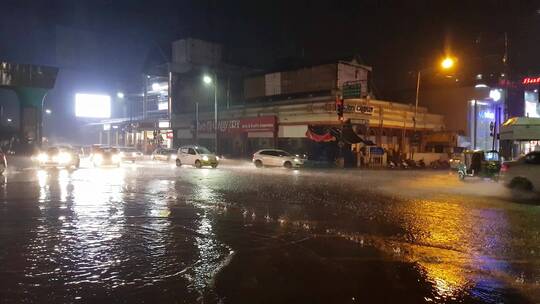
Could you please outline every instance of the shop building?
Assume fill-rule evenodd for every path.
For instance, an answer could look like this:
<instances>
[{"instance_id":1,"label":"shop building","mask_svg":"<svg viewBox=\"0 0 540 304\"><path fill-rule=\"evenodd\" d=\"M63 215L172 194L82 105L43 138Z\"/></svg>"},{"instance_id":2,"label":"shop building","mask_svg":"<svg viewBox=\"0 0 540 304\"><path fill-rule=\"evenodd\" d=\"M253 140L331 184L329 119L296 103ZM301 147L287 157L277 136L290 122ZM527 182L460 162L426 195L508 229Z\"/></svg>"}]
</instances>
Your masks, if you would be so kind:
<instances>
[{"instance_id":1,"label":"shop building","mask_svg":"<svg viewBox=\"0 0 540 304\"><path fill-rule=\"evenodd\" d=\"M240 157L247 157L257 150L265 148L282 148L294 153L309 153L320 144L308 138L308 130L315 127L326 128L341 127L342 123L337 117L335 100L329 96L282 101L277 101L260 104L250 104L235 106L228 109L220 109L218 117L218 153ZM346 100L345 107L344 120L349 121L353 129L363 140L372 142L378 146L399 151L408 151L413 137L413 128L414 106L378 100L360 98ZM209 147L214 147L215 135L213 112L200 112L197 120L196 113L188 113L174 116L172 124L175 146L197 143ZM426 134L444 130L443 116L429 113L426 108L419 107L417 118L417 131Z\"/></svg>"},{"instance_id":2,"label":"shop building","mask_svg":"<svg viewBox=\"0 0 540 304\"><path fill-rule=\"evenodd\" d=\"M540 77L534 76L525 76L511 81L507 79L505 73L491 73L496 76L488 81L482 74L477 74L472 85L467 86L422 92L420 104L424 105L431 111L445 116L445 124L448 130L455 132L458 137L455 147L467 149L497 150L507 159L512 159L524 153L536 149L537 141L533 135L529 140L522 138L524 133L519 130L529 124L532 131L537 127L536 119L540 119L540 101L539 97Z\"/></svg>"},{"instance_id":3,"label":"shop building","mask_svg":"<svg viewBox=\"0 0 540 304\"><path fill-rule=\"evenodd\" d=\"M432 112L444 116L444 122L448 131L453 132L456 139L454 147L448 147L447 152L455 152L466 149L499 150L500 142L497 135L508 114L507 109L507 96L505 88L494 86L488 86L484 84L475 84L477 85L454 88L447 88L439 90L422 92L421 96L421 100L420 104L427 107Z\"/></svg>"},{"instance_id":4,"label":"shop building","mask_svg":"<svg viewBox=\"0 0 540 304\"><path fill-rule=\"evenodd\" d=\"M374 99L369 87L371 67L359 64L355 61L338 61L329 63L292 70L254 75L245 78L243 82L243 101L236 104L224 102L218 97L217 129L216 133L214 111L213 107L189 107L190 100L183 100L189 104L183 109L192 109L186 111L173 113L172 125L175 146L197 143L214 149L217 135L217 153L239 157L247 157L257 150L264 148L281 148L296 153L311 153L322 146L337 147L340 135L328 135L328 141L314 133L318 130L324 133L337 133L351 130L348 145L361 141L404 153L409 151L415 136L417 148L422 135L444 130L443 116L430 113L423 107L419 107L417 116L416 137L413 124L415 112L415 106ZM336 104L336 96L343 96L343 121L338 118Z\"/></svg>"},{"instance_id":5,"label":"shop building","mask_svg":"<svg viewBox=\"0 0 540 304\"><path fill-rule=\"evenodd\" d=\"M513 117L506 121L501 128L500 137L502 143L502 147L504 147L501 152L508 159L515 159L528 153L534 151L540 151L540 118L522 117Z\"/></svg>"},{"instance_id":6,"label":"shop building","mask_svg":"<svg viewBox=\"0 0 540 304\"><path fill-rule=\"evenodd\" d=\"M540 77L523 77L519 83L515 83L509 87L508 92L509 99L508 106L508 116L500 132L501 144L501 154L508 159L515 159L529 152L540 150L540 102L539 97L540 81Z\"/></svg>"},{"instance_id":7,"label":"shop building","mask_svg":"<svg viewBox=\"0 0 540 304\"><path fill-rule=\"evenodd\" d=\"M228 64L222 61L222 46L211 42L188 38L172 42L172 60L157 66L148 71L148 75L143 75L141 89L131 94L125 93L125 102L128 115L91 124L90 127L99 133L99 144L135 146L145 153L150 153L157 147L174 148L170 116L189 112L208 111L213 108L214 97L218 98L225 108L230 106L235 101L241 101L242 89L242 80L247 73L253 73L254 70ZM208 77L212 80L209 84L202 81L204 76Z\"/></svg>"},{"instance_id":8,"label":"shop building","mask_svg":"<svg viewBox=\"0 0 540 304\"><path fill-rule=\"evenodd\" d=\"M125 108L124 116L110 119L105 119L98 122L89 124L87 129L98 133L98 144L117 146L133 146L146 153L151 153L157 146L166 147L172 147L172 129L170 128L169 97L169 82L167 77L163 76L143 75L143 86L141 91L134 93L124 93L121 99L117 98L114 102L123 104Z\"/></svg>"}]
</instances>

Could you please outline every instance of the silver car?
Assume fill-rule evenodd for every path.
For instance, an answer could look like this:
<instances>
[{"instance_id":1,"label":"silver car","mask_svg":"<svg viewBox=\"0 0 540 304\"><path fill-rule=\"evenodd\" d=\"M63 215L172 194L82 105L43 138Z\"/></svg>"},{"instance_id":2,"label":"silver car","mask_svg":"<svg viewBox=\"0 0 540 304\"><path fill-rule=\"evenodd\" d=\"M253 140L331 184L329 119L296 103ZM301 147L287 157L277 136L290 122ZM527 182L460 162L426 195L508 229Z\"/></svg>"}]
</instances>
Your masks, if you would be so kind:
<instances>
[{"instance_id":1,"label":"silver car","mask_svg":"<svg viewBox=\"0 0 540 304\"><path fill-rule=\"evenodd\" d=\"M254 153L252 161L256 167L260 168L265 166L284 167L289 169L292 168L296 168L300 167L304 164L304 160L283 150L275 149L263 149Z\"/></svg>"},{"instance_id":2,"label":"silver car","mask_svg":"<svg viewBox=\"0 0 540 304\"><path fill-rule=\"evenodd\" d=\"M133 163L138 160L142 160L144 157L143 153L139 151L132 147L121 147L119 148L118 148L120 156L123 162L124 161L129 161Z\"/></svg>"},{"instance_id":3,"label":"silver car","mask_svg":"<svg viewBox=\"0 0 540 304\"><path fill-rule=\"evenodd\" d=\"M177 155L177 151L173 149L162 148L158 148L152 153L151 158L152 160L165 161L167 162L175 160Z\"/></svg>"},{"instance_id":4,"label":"silver car","mask_svg":"<svg viewBox=\"0 0 540 304\"><path fill-rule=\"evenodd\" d=\"M176 160L176 165L179 167L183 165L191 165L200 168L204 166L210 166L215 169L219 163L219 158L214 153L210 152L207 148L201 146L191 145L189 146L185 146L178 149Z\"/></svg>"}]
</instances>

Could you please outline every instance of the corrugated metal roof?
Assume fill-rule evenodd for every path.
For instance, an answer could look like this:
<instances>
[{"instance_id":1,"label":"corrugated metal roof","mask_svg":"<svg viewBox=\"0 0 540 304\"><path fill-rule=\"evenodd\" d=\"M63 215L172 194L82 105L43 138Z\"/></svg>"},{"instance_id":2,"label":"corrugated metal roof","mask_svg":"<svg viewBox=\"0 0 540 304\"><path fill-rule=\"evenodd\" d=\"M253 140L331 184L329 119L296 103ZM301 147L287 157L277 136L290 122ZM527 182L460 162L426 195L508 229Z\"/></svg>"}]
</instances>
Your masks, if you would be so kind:
<instances>
[{"instance_id":1,"label":"corrugated metal roof","mask_svg":"<svg viewBox=\"0 0 540 304\"><path fill-rule=\"evenodd\" d=\"M512 117L503 123L503 126L522 125L522 126L527 125L531 125L540 126L540 118L524 117Z\"/></svg>"}]
</instances>

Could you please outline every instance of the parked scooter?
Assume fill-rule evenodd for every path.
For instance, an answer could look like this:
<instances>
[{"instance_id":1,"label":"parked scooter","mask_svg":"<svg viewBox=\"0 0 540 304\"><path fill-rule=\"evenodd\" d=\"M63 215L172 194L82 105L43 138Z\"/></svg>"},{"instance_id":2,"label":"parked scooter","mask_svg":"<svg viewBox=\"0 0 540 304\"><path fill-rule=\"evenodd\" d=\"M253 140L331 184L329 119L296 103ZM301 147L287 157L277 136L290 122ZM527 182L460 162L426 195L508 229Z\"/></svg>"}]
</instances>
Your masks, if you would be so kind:
<instances>
[{"instance_id":1,"label":"parked scooter","mask_svg":"<svg viewBox=\"0 0 540 304\"><path fill-rule=\"evenodd\" d=\"M403 169L408 169L409 167L409 166L406 160L402 160L400 163L400 167Z\"/></svg>"},{"instance_id":2,"label":"parked scooter","mask_svg":"<svg viewBox=\"0 0 540 304\"><path fill-rule=\"evenodd\" d=\"M408 167L408 168L412 168L413 169L418 167L416 162L412 159L408 159L404 161L407 163Z\"/></svg>"}]
</instances>

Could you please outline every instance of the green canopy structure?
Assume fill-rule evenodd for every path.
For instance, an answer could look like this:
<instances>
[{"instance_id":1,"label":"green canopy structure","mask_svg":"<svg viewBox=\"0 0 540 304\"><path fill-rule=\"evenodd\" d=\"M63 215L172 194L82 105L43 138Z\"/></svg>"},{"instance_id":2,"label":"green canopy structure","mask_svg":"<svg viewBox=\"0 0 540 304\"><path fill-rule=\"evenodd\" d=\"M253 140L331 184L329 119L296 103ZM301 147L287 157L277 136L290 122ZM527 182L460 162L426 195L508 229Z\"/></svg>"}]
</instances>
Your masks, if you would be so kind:
<instances>
[{"instance_id":1,"label":"green canopy structure","mask_svg":"<svg viewBox=\"0 0 540 304\"><path fill-rule=\"evenodd\" d=\"M42 137L42 121L43 101L48 91L54 87L59 68L27 64L19 64L0 61L0 88L10 89L14 91L18 97L20 108L20 113L19 138L21 143L34 146L41 145Z\"/></svg>"}]
</instances>

